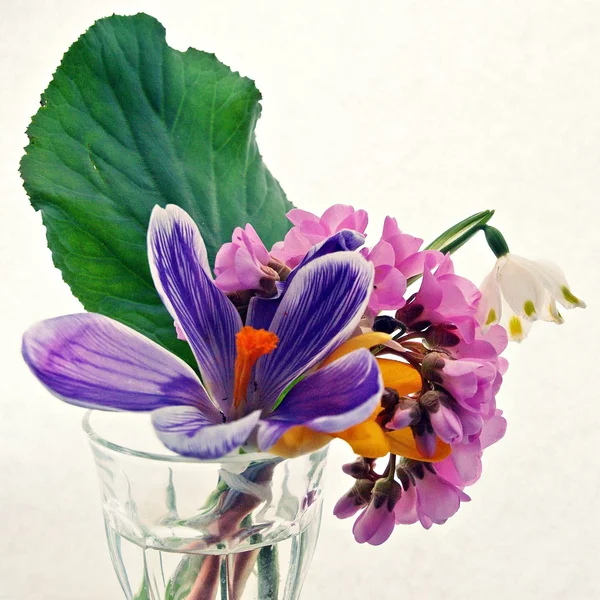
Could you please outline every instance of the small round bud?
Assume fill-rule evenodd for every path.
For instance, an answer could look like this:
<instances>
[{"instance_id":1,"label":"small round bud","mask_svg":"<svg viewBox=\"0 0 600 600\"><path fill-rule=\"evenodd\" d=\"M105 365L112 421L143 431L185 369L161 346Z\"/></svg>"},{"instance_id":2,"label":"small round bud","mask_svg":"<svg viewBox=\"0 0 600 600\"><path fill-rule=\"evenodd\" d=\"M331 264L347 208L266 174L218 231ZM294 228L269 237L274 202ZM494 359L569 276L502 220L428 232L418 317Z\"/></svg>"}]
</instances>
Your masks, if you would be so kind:
<instances>
[{"instance_id":1,"label":"small round bud","mask_svg":"<svg viewBox=\"0 0 600 600\"><path fill-rule=\"evenodd\" d=\"M381 402L382 408L387 409L391 409L395 408L398 404L400 400L400 396L398 392L394 389L390 387L386 387L381 397Z\"/></svg>"},{"instance_id":2,"label":"small round bud","mask_svg":"<svg viewBox=\"0 0 600 600\"><path fill-rule=\"evenodd\" d=\"M280 281L285 282L291 273L291 269L287 265L271 256L269 262L267 266L271 269L276 272L278 276Z\"/></svg>"},{"instance_id":3,"label":"small round bud","mask_svg":"<svg viewBox=\"0 0 600 600\"><path fill-rule=\"evenodd\" d=\"M375 317L373 326L372 327L373 331L386 333L391 334L398 330L399 330L403 333L406 329L405 325L397 319L391 316L384 315Z\"/></svg>"},{"instance_id":4,"label":"small round bud","mask_svg":"<svg viewBox=\"0 0 600 600\"><path fill-rule=\"evenodd\" d=\"M424 306L413 302L414 303L409 303L402 308L397 311L395 315L396 319L409 326L411 329L414 328L414 324L422 314L424 310Z\"/></svg>"},{"instance_id":5,"label":"small round bud","mask_svg":"<svg viewBox=\"0 0 600 600\"><path fill-rule=\"evenodd\" d=\"M356 479L363 479L367 478L372 474L374 461L360 456L356 461L342 465L342 469L344 473Z\"/></svg>"},{"instance_id":6,"label":"small round bud","mask_svg":"<svg viewBox=\"0 0 600 600\"><path fill-rule=\"evenodd\" d=\"M438 371L442 370L445 364L445 361L441 353L436 352L429 352L422 361L422 375L424 379L434 382L441 382L441 378Z\"/></svg>"},{"instance_id":7,"label":"small round bud","mask_svg":"<svg viewBox=\"0 0 600 600\"><path fill-rule=\"evenodd\" d=\"M419 403L422 408L429 412L437 412L439 409L440 403L443 397L447 395L442 392L433 390L430 390L421 395L419 399Z\"/></svg>"},{"instance_id":8,"label":"small round bud","mask_svg":"<svg viewBox=\"0 0 600 600\"><path fill-rule=\"evenodd\" d=\"M394 479L380 479L375 485L372 491L372 499L371 501L375 509L381 508L382 506L387 505L387 508L390 512L394 507L400 498L402 490L402 487Z\"/></svg>"},{"instance_id":9,"label":"small round bud","mask_svg":"<svg viewBox=\"0 0 600 600\"><path fill-rule=\"evenodd\" d=\"M432 348L436 348L440 347L445 348L450 348L460 344L460 337L455 333L456 327L452 326L436 325L429 328L426 333L425 338L428 345Z\"/></svg>"},{"instance_id":10,"label":"small round bud","mask_svg":"<svg viewBox=\"0 0 600 600\"><path fill-rule=\"evenodd\" d=\"M398 404L392 417L387 425L388 429L402 429L406 427L416 425L421 419L421 411L418 402L412 399L403 397Z\"/></svg>"}]
</instances>

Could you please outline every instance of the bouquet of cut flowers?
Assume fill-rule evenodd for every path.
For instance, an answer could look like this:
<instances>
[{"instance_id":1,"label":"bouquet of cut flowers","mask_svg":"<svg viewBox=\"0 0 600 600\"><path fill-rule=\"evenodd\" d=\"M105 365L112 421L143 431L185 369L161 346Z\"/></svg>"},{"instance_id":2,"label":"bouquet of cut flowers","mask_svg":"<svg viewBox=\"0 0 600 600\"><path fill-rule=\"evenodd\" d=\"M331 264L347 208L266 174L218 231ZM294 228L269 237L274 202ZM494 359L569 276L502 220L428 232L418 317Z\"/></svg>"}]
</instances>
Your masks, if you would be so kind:
<instances>
[{"instance_id":1,"label":"bouquet of cut flowers","mask_svg":"<svg viewBox=\"0 0 600 600\"><path fill-rule=\"evenodd\" d=\"M31 141L21 169L33 206L42 213L55 263L88 312L53 318L34 325L24 334L22 354L31 371L54 396L90 410L148 412L156 436L172 454L200 463L249 456L241 471L222 469L200 519L187 521L186 528L210 525L213 537L192 548L159 593L146 575L136 598L214 598L219 585L229 588L229 598L242 598L250 572L258 568L260 598L278 598L278 573L267 568L274 548L257 513L272 501L268 490L276 466L321 452L334 438L346 441L355 459L342 467L352 487L334 506L337 518L355 517L353 533L358 543L383 544L399 524L443 525L469 498L465 490L481 477L483 451L503 437L507 425L496 399L509 364L502 355L509 340L523 341L535 321L563 322L559 308L583 307L557 266L512 255L502 234L489 224L494 211L483 211L456 224L423 248L423 239L404 232L396 217L387 216L379 239L366 241L367 212L337 203L317 215L291 206L261 160L254 137L259 94L251 83L203 52L176 52L165 44L162 26L146 15L101 19L67 52L28 131ZM451 255L480 232L497 259L480 287L454 269ZM221 558L244 536L258 547L242 546L230 563ZM316 502L309 489L293 515Z\"/></svg>"}]
</instances>

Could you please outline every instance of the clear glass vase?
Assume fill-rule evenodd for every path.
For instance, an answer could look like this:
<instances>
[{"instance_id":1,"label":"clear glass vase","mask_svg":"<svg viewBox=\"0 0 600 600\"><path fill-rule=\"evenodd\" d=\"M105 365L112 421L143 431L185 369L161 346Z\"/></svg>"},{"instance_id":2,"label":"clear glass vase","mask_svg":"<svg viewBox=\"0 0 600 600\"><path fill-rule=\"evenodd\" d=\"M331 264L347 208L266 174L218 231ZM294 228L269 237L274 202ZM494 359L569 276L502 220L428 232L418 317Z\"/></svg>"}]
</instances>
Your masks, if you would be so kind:
<instances>
[{"instance_id":1,"label":"clear glass vase","mask_svg":"<svg viewBox=\"0 0 600 600\"><path fill-rule=\"evenodd\" d=\"M109 549L115 571L127 600L297 600L315 548L320 526L322 507L321 481L327 453L326 448L309 455L285 460L267 454L242 454L211 461L192 459L169 453L155 437L147 415L90 411L85 416L83 425L91 446L99 475L104 518Z\"/></svg>"}]
</instances>

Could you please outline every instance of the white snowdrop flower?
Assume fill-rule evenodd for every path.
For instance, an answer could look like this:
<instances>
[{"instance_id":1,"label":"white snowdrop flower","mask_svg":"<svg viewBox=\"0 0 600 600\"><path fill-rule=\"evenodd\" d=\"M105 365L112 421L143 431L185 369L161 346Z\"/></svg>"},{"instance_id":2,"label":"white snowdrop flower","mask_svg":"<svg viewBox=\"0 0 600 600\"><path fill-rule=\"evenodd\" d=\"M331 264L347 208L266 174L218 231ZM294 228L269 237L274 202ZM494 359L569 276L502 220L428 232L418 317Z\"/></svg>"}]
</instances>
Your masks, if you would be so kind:
<instances>
[{"instance_id":1,"label":"white snowdrop flower","mask_svg":"<svg viewBox=\"0 0 600 600\"><path fill-rule=\"evenodd\" d=\"M499 323L505 327L511 340L520 342L526 337L534 320L541 320L562 323L563 319L557 307L557 303L566 308L585 307L585 303L575 296L571 291L562 270L556 265L548 261L534 261L510 253L502 236L498 231L490 227L491 232L485 231L488 242L498 257L493 269L485 278L480 288L482 295L479 305L478 320L486 327ZM504 247L507 251L502 254Z\"/></svg>"}]
</instances>

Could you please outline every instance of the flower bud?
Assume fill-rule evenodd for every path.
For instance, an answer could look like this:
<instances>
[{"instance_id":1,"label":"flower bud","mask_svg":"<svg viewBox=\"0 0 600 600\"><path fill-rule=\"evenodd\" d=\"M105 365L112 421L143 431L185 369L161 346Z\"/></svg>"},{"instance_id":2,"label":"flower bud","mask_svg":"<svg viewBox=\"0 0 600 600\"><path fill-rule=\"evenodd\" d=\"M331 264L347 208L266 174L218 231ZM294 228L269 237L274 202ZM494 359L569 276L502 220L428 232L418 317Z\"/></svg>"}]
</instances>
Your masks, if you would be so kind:
<instances>
[{"instance_id":1,"label":"flower bud","mask_svg":"<svg viewBox=\"0 0 600 600\"><path fill-rule=\"evenodd\" d=\"M356 461L342 465L342 469L344 473L356 479L367 479L372 474L373 470L374 461L375 460L363 457L359 457Z\"/></svg>"},{"instance_id":2,"label":"flower bud","mask_svg":"<svg viewBox=\"0 0 600 600\"><path fill-rule=\"evenodd\" d=\"M419 403L421 407L425 410L429 412L435 412L439 409L440 403L442 399L447 399L447 395L443 392L435 390L429 390L421 395L419 399Z\"/></svg>"},{"instance_id":3,"label":"flower bud","mask_svg":"<svg viewBox=\"0 0 600 600\"><path fill-rule=\"evenodd\" d=\"M360 543L368 543L372 545L380 545L388 539L394 529L395 523L394 509L401 496L402 488L395 480L381 479L375 484L371 501L365 511L359 516L354 525L353 530L356 541Z\"/></svg>"},{"instance_id":4,"label":"flower bud","mask_svg":"<svg viewBox=\"0 0 600 600\"><path fill-rule=\"evenodd\" d=\"M430 348L436 348L440 347L447 348L453 347L459 344L461 339L455 332L457 327L450 325L434 325L428 329L425 335L425 339Z\"/></svg>"},{"instance_id":5,"label":"flower bud","mask_svg":"<svg viewBox=\"0 0 600 600\"><path fill-rule=\"evenodd\" d=\"M396 430L415 425L421 420L421 410L417 401L407 398L401 398L395 411L392 418L387 425L387 428Z\"/></svg>"},{"instance_id":6,"label":"flower bud","mask_svg":"<svg viewBox=\"0 0 600 600\"><path fill-rule=\"evenodd\" d=\"M280 281L285 282L290 274L292 270L287 265L270 255L270 259L267 266L271 269L277 274Z\"/></svg>"},{"instance_id":7,"label":"flower bud","mask_svg":"<svg viewBox=\"0 0 600 600\"><path fill-rule=\"evenodd\" d=\"M398 404L400 400L399 393L395 389L390 387L386 387L381 397L381 404L383 409L394 409Z\"/></svg>"},{"instance_id":8,"label":"flower bud","mask_svg":"<svg viewBox=\"0 0 600 600\"><path fill-rule=\"evenodd\" d=\"M497 258L507 255L509 252L509 248L503 235L499 230L486 224L483 228L484 229L485 237L489 247L494 253Z\"/></svg>"},{"instance_id":9,"label":"flower bud","mask_svg":"<svg viewBox=\"0 0 600 600\"><path fill-rule=\"evenodd\" d=\"M394 479L379 479L372 490L372 495L371 502L375 509L379 509L385 505L388 511L391 511L401 496L402 488Z\"/></svg>"},{"instance_id":10,"label":"flower bud","mask_svg":"<svg viewBox=\"0 0 600 600\"><path fill-rule=\"evenodd\" d=\"M417 304L412 302L408 302L405 306L397 311L395 315L395 318L413 328L413 323L416 322L423 312L425 307L421 304Z\"/></svg>"},{"instance_id":11,"label":"flower bud","mask_svg":"<svg viewBox=\"0 0 600 600\"><path fill-rule=\"evenodd\" d=\"M463 436L463 428L460 419L451 407L451 399L446 393L438 391L428 391L420 397L419 402L422 408L427 411L432 428L436 435L443 441L447 443L457 443L461 441Z\"/></svg>"},{"instance_id":12,"label":"flower bud","mask_svg":"<svg viewBox=\"0 0 600 600\"><path fill-rule=\"evenodd\" d=\"M424 379L433 382L441 382L441 378L438 372L442 370L445 364L445 361L443 355L437 352L429 352L422 361L422 375Z\"/></svg>"},{"instance_id":13,"label":"flower bud","mask_svg":"<svg viewBox=\"0 0 600 600\"><path fill-rule=\"evenodd\" d=\"M434 431L427 415L425 414L418 424L412 427L412 429L417 449L422 456L429 458L433 457L435 453L437 444L437 437Z\"/></svg>"},{"instance_id":14,"label":"flower bud","mask_svg":"<svg viewBox=\"0 0 600 600\"><path fill-rule=\"evenodd\" d=\"M357 480L357 481L351 489L343 496L339 499L335 506L333 511L335 516L341 519L348 518L352 516L371 501L371 493L374 486L373 482L365 479Z\"/></svg>"},{"instance_id":15,"label":"flower bud","mask_svg":"<svg viewBox=\"0 0 600 600\"><path fill-rule=\"evenodd\" d=\"M391 334L398 330L404 331L407 329L402 322L395 318L391 316L387 315L383 315L375 317L373 327L372 326L373 331L386 333Z\"/></svg>"}]
</instances>

